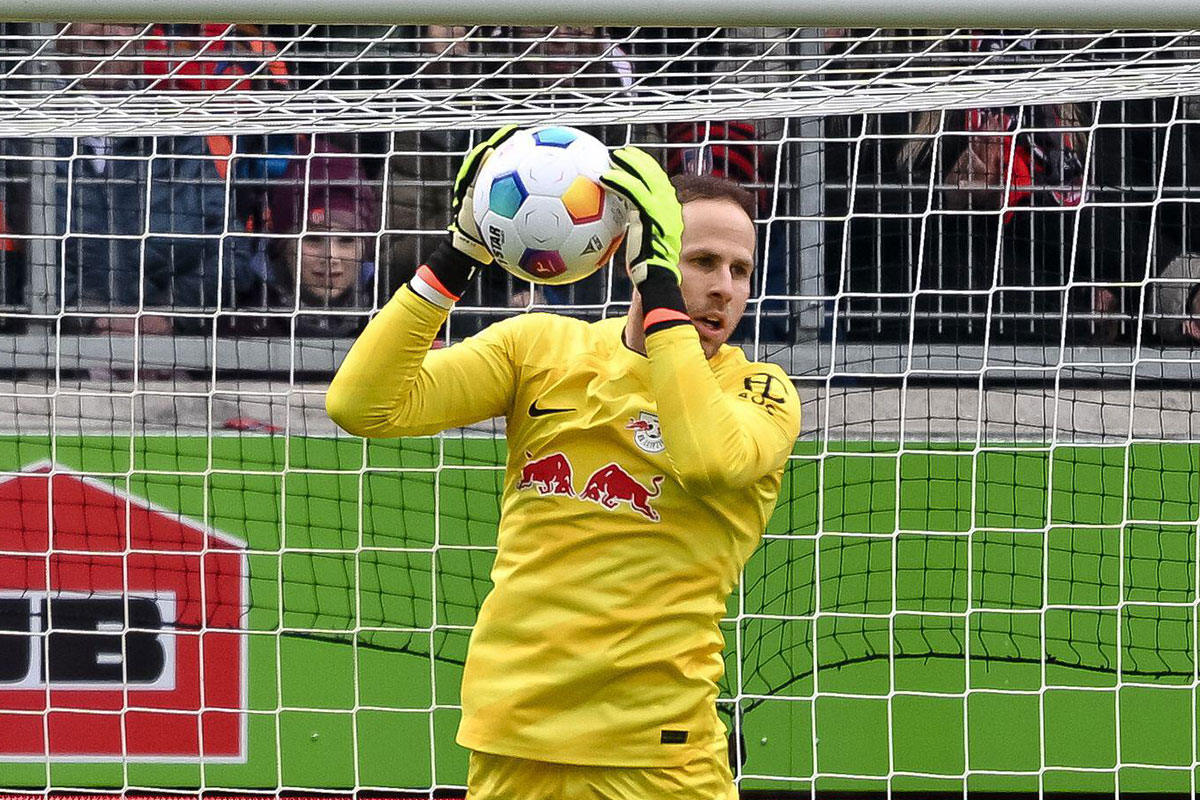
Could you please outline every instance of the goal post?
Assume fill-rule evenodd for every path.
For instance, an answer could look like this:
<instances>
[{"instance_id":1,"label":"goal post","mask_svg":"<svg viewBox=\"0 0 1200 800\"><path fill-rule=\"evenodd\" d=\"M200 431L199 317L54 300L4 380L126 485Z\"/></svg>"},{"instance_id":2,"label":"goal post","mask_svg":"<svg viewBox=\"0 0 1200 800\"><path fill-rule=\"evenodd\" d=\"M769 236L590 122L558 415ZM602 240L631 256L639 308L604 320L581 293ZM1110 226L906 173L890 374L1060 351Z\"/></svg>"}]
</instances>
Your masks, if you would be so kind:
<instances>
[{"instance_id":1,"label":"goal post","mask_svg":"<svg viewBox=\"0 0 1200 800\"><path fill-rule=\"evenodd\" d=\"M933 0L906 0L892 3L875 0L762 0L748 7L734 9L718 0L678 0L650 5L629 0L614 0L600 8L565 2L549 8L535 0L517 0L499 5L478 0L457 0L450 4L427 0L365 0L347 9L333 9L317 0L266 1L250 15L244 6L230 0L203 0L193 3L176 0L157 0L154 18L172 22L206 22L217 20L233 22L335 24L461 24L462 20L499 25L593 25L656 26L680 24L695 26L838 26L868 28L952 28L957 27L1002 28L1154 29L1189 28L1200 25L1200 12L1185 0L1165 0L1151 8L1116 0L1097 0L1084 6L1051 6L1026 0L956 0L953 4ZM144 21L144 9L131 2L59 0L41 3L30 0L15 0L3 16L8 20L55 22L65 20L105 22Z\"/></svg>"},{"instance_id":2,"label":"goal post","mask_svg":"<svg viewBox=\"0 0 1200 800\"><path fill-rule=\"evenodd\" d=\"M368 442L339 432L323 412L324 388L359 330L443 234L455 167L481 133L508 122L577 124L612 146L638 143L673 171L716 172L744 184L757 196L757 275L737 347L782 366L798 388L804 417L775 513L722 619L726 667L718 703L744 796L1196 794L1200 487L1200 215L1200 14L1193 4L1096 2L1067 9L1029 3L799 3L561 6L549 20L538 4L263 4L244 22L245 9L209 1L141 6L48 2L9 7L0 23L0 667L0 795L72 792L461 796L466 754L453 743L466 641L489 582L506 451L503 419L420 438ZM572 287L546 290L486 271L451 315L441 346L531 309L597 319L624 314L630 291L618 268Z\"/></svg>"}]
</instances>

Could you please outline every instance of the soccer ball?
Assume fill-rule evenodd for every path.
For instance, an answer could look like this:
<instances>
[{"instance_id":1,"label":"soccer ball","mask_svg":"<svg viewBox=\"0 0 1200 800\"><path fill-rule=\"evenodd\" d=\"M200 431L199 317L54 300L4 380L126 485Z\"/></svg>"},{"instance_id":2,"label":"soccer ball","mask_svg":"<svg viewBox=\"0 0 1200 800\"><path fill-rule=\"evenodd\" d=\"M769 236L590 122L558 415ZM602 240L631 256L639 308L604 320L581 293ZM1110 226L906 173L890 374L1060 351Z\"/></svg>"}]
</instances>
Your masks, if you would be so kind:
<instances>
[{"instance_id":1,"label":"soccer ball","mask_svg":"<svg viewBox=\"0 0 1200 800\"><path fill-rule=\"evenodd\" d=\"M544 126L517 131L490 155L476 179L473 212L487 248L500 266L519 278L542 284L559 285L578 281L608 263L624 238L628 217L625 201L597 181L610 165L607 148L593 136L571 127Z\"/></svg>"}]
</instances>

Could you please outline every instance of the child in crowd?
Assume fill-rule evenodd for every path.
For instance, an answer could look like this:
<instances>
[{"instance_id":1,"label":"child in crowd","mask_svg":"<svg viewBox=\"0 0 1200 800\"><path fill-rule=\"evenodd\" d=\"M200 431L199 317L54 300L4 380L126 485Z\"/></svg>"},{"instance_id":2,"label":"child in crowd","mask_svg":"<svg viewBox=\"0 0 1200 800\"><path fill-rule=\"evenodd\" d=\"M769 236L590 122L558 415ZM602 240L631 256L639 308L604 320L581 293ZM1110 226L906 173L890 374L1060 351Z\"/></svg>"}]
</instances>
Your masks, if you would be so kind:
<instances>
[{"instance_id":1,"label":"child in crowd","mask_svg":"<svg viewBox=\"0 0 1200 800\"><path fill-rule=\"evenodd\" d=\"M353 335L360 330L371 307L375 273L376 244L381 214L377 190L365 177L359 156L338 152L318 138L308 158L292 160L283 179L271 189L263 219L265 232L280 235L252 238L254 253L236 257L237 293L235 305L241 313L254 308L268 311L269 315L238 317L235 325L240 332L287 335L295 324L296 335L327 336Z\"/></svg>"}]
</instances>

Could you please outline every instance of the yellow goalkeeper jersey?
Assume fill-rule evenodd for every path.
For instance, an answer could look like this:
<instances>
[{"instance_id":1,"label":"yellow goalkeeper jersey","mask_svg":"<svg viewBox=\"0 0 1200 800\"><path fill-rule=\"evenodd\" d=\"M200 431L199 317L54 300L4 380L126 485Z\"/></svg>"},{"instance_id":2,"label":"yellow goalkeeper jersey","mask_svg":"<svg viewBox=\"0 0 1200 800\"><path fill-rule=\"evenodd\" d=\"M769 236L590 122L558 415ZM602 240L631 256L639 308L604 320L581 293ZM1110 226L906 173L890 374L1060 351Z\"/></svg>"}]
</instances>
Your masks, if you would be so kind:
<instances>
[{"instance_id":1,"label":"yellow goalkeeper jersey","mask_svg":"<svg viewBox=\"0 0 1200 800\"><path fill-rule=\"evenodd\" d=\"M681 765L718 747L726 734L715 705L723 664L719 621L744 564L758 543L777 498L783 469L800 426L799 402L789 378L775 365L748 362L740 349L726 346L707 360L693 326L677 326L650 334L644 356L623 345L624 317L591 324L554 314L528 314L505 320L452 347L429 350L446 314L404 287L382 310L355 343L330 387L326 405L332 418L349 432L370 437L422 435L503 415L507 421L508 457L492 583L471 636L463 679L459 744L486 753L567 764L659 767Z\"/></svg>"}]
</instances>

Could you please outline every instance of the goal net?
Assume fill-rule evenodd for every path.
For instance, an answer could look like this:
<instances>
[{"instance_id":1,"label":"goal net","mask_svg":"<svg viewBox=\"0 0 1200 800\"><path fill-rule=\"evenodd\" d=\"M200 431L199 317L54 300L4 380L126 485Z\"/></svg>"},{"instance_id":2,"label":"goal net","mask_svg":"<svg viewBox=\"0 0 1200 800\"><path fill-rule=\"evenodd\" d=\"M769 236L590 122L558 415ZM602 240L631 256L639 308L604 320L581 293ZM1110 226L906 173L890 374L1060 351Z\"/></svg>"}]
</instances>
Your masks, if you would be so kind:
<instances>
[{"instance_id":1,"label":"goal net","mask_svg":"<svg viewBox=\"0 0 1200 800\"><path fill-rule=\"evenodd\" d=\"M323 413L324 388L361 327L441 239L456 165L480 135L506 122L579 125L613 146L638 143L674 172L718 173L748 186L757 198L758 263L747 317L734 338L751 358L780 363L798 386L804 417L776 512L721 622L727 645L719 708L730 731L730 757L742 793L1195 793L1200 405L1193 391L1200 340L1200 102L1200 39L1195 31L1110 31L28 23L0 23L0 680L0 793L206 791L462 796L467 754L453 743L467 638L489 581L506 450L503 419L424 438L367 442L339 432ZM542 309L593 320L626 313L630 291L620 267L568 287L535 287L487 270L452 314L441 343L450 344L503 317Z\"/></svg>"}]
</instances>

